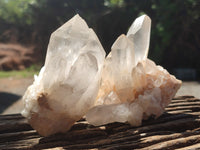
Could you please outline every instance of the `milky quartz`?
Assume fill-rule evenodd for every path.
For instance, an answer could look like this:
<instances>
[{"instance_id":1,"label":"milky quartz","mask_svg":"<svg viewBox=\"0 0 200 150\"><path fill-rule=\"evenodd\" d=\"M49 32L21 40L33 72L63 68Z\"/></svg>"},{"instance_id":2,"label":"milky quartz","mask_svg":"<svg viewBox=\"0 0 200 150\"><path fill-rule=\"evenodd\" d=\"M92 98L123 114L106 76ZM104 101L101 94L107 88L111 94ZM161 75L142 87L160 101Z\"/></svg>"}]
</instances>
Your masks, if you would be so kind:
<instances>
[{"instance_id":1,"label":"milky quartz","mask_svg":"<svg viewBox=\"0 0 200 150\"><path fill-rule=\"evenodd\" d=\"M100 89L96 100L95 107L89 110L86 116L87 121L91 124L96 125L101 125L114 122L127 122L134 126L138 126L141 125L142 119L146 119L151 116L158 117L163 113L165 107L169 104L171 100L175 95L177 91L181 85L181 81L176 79L173 75L171 75L162 67L157 65L151 60L147 58L149 46L150 36L151 19L148 16L144 15L135 20L128 31L127 35L121 35L114 43L111 49L110 53L107 57L105 61L103 70Z\"/></svg>"},{"instance_id":2,"label":"milky quartz","mask_svg":"<svg viewBox=\"0 0 200 150\"><path fill-rule=\"evenodd\" d=\"M21 114L29 119L28 120L32 127L37 130L39 134L46 136L60 132L66 132L78 120L85 115L85 114L94 104L99 88L99 84L101 76L101 72L105 58L105 52L93 30L89 28L84 20L78 15L77 15L52 33L48 47L45 63L38 76L35 76L35 80L31 86L27 90L23 98L24 105L24 109Z\"/></svg>"}]
</instances>

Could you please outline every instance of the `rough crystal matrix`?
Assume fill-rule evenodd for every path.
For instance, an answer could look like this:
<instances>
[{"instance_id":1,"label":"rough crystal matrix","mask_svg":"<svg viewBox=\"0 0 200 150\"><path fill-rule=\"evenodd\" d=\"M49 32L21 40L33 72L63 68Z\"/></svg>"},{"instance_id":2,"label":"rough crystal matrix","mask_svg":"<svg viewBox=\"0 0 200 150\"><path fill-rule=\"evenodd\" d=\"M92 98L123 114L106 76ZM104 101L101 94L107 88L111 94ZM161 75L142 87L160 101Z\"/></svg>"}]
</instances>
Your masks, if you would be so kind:
<instances>
[{"instance_id":1,"label":"rough crystal matrix","mask_svg":"<svg viewBox=\"0 0 200 150\"><path fill-rule=\"evenodd\" d=\"M110 53L107 57L105 61L103 70L101 86L98 94L95 106L87 113L86 118L88 122L94 125L100 125L115 122L129 122L132 126L137 126L141 125L142 119L146 119L151 116L159 117L163 113L164 109L170 102L180 87L181 81L177 79L160 66L156 66L154 62L146 58L147 57L149 46L151 21L149 17L144 15L135 20L131 26L126 36L122 35L115 41L113 45Z\"/></svg>"},{"instance_id":2,"label":"rough crystal matrix","mask_svg":"<svg viewBox=\"0 0 200 150\"><path fill-rule=\"evenodd\" d=\"M37 130L39 134L46 136L60 132L66 132L75 122L85 115L89 108L93 106L99 89L99 85L101 70L105 57L105 52L93 30L89 28L84 20L77 15L70 20L58 29L51 35L44 67L40 70L39 76L35 76L35 81L27 90L23 98L24 104L24 109L21 114L29 119L28 120L32 127Z\"/></svg>"}]
</instances>

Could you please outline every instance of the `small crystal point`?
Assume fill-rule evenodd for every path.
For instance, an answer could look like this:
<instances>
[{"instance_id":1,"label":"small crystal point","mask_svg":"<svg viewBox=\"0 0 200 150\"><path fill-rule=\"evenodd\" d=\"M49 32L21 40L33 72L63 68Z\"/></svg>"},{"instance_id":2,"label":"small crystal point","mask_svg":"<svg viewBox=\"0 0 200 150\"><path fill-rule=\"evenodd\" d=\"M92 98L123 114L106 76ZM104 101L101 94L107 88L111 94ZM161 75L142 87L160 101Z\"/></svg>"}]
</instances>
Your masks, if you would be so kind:
<instances>
[{"instance_id":1,"label":"small crystal point","mask_svg":"<svg viewBox=\"0 0 200 150\"><path fill-rule=\"evenodd\" d=\"M112 49L112 64L114 65L118 64L121 66L118 66L119 67L123 70L124 68L124 70L128 70L128 68L131 68L135 66L135 64L133 60L134 60L135 54L133 50L134 48L133 42L128 39L125 35L121 35L121 36L117 38L117 39L113 45L111 49ZM123 51L122 49L127 49ZM117 66L116 65L115 67L117 68ZM118 72L119 71L115 72L118 73Z\"/></svg>"},{"instance_id":2,"label":"small crystal point","mask_svg":"<svg viewBox=\"0 0 200 150\"><path fill-rule=\"evenodd\" d=\"M133 41L134 45L134 49L136 57L135 56L136 62L136 63L138 62L146 59L148 54L150 39L151 20L147 15L146 15L143 15L139 17L134 21L129 30L127 33L127 37L131 40Z\"/></svg>"},{"instance_id":3,"label":"small crystal point","mask_svg":"<svg viewBox=\"0 0 200 150\"><path fill-rule=\"evenodd\" d=\"M85 115L85 114L94 104L99 88L99 86L101 71L105 57L105 52L93 30L89 28L84 20L78 15L76 15L66 23L52 33L48 47L47 54L44 67L40 70L39 76L35 76L35 81L27 90L23 98L24 104L24 109L21 114L29 119L28 120L32 127L37 130L39 134L46 136L61 132L66 132L75 122Z\"/></svg>"}]
</instances>

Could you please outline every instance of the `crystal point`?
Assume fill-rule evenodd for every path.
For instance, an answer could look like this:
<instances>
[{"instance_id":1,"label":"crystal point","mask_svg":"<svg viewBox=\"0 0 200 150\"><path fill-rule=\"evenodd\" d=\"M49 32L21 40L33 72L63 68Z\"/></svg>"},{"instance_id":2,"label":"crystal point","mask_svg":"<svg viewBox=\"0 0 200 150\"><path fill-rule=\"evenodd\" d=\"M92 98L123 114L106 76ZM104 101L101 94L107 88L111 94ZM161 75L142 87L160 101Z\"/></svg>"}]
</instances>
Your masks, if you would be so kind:
<instances>
[{"instance_id":1,"label":"crystal point","mask_svg":"<svg viewBox=\"0 0 200 150\"><path fill-rule=\"evenodd\" d=\"M74 123L76 121L83 117L88 110L93 106L99 87L101 71L105 57L105 52L93 30L89 28L84 20L78 15L76 15L66 23L52 33L48 47L47 54L44 67L40 70L39 76L35 76L35 81L27 90L23 98L24 104L24 109L21 114L29 119L28 120L32 127L37 130L39 134L46 136L60 132L67 132Z\"/></svg>"},{"instance_id":2,"label":"crystal point","mask_svg":"<svg viewBox=\"0 0 200 150\"><path fill-rule=\"evenodd\" d=\"M131 40L133 41L134 45L134 49L136 57L135 56L136 62L144 60L147 58L149 48L150 38L151 20L147 15L143 15L139 17L134 21L129 30L127 33L127 37Z\"/></svg>"}]
</instances>

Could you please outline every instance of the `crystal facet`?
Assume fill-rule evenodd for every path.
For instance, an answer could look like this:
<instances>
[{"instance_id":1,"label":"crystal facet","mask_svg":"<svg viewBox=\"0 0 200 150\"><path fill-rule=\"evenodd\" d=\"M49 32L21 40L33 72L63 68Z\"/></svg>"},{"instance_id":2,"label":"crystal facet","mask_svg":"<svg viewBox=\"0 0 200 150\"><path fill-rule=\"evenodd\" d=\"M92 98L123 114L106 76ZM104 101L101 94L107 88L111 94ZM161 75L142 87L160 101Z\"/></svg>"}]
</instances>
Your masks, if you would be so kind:
<instances>
[{"instance_id":1,"label":"crystal facet","mask_svg":"<svg viewBox=\"0 0 200 150\"><path fill-rule=\"evenodd\" d=\"M35 81L27 90L23 98L24 104L24 109L21 114L29 119L28 120L32 127L37 130L39 134L46 136L60 132L66 132L75 122L85 115L86 112L93 106L99 89L99 85L103 64L105 57L105 52L101 44L93 30L89 28L84 20L78 15L77 15L59 28L53 33L52 33L48 47L47 54L44 67L40 70L39 76L35 76Z\"/></svg>"},{"instance_id":2,"label":"crystal facet","mask_svg":"<svg viewBox=\"0 0 200 150\"><path fill-rule=\"evenodd\" d=\"M86 118L88 122L94 125L101 125L114 122L129 122L132 126L137 126L141 125L142 119L146 119L151 116L159 117L163 112L165 107L169 104L171 100L175 95L177 91L181 85L181 81L176 79L173 75L171 75L164 69L160 66L156 66L154 62L148 59L147 58L148 51L149 45L150 31L151 21L149 17L144 15L135 20L128 32L126 36L122 35L116 40L111 49L110 53L107 57L105 61L102 76L100 89L97 98L95 106L86 114Z\"/></svg>"}]
</instances>

